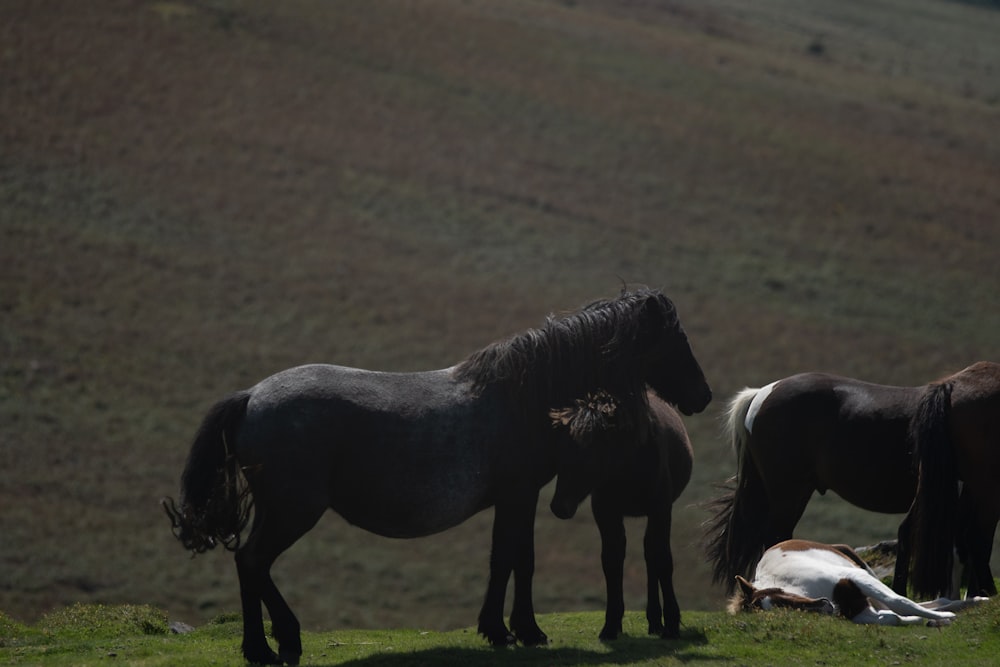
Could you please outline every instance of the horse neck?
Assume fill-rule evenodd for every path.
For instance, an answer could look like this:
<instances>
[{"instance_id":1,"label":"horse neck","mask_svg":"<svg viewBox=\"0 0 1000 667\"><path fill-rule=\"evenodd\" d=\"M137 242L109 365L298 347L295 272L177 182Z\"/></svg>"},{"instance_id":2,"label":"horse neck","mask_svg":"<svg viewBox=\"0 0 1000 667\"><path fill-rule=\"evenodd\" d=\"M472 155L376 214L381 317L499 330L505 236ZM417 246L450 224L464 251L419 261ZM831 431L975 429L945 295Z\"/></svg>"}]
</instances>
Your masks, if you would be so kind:
<instances>
[{"instance_id":1,"label":"horse neck","mask_svg":"<svg viewBox=\"0 0 1000 667\"><path fill-rule=\"evenodd\" d=\"M575 401L604 389L630 410L647 409L645 387L638 360L624 355L609 360L604 353L606 342L574 336L568 332L553 328L529 331L481 350L456 367L457 377L470 381L481 391L490 385L503 386L513 406L520 406L526 413L547 415L550 409L570 406Z\"/></svg>"}]
</instances>

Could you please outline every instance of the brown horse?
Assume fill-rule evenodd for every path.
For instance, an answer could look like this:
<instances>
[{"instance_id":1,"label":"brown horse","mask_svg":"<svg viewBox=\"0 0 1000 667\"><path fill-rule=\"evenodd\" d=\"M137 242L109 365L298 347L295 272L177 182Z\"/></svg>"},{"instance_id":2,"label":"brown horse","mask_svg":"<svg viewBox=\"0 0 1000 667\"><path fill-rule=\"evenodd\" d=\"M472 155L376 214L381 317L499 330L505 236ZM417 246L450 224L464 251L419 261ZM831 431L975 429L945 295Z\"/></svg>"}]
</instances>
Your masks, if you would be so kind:
<instances>
[{"instance_id":1,"label":"brown horse","mask_svg":"<svg viewBox=\"0 0 1000 667\"><path fill-rule=\"evenodd\" d=\"M576 406L551 412L555 426L567 428L570 436L564 446L556 488L551 504L552 511L559 518L571 518L589 491L593 515L601 537L601 560L607 591L605 623L598 636L605 640L616 639L621 634L624 611L623 580L626 545L625 516L648 517L643 541L647 578L647 598L646 613L649 634L671 639L679 637L680 611L673 585L673 560L670 542L672 506L689 482L693 463L693 450L681 417L673 407L649 391L647 414L636 423L627 415L621 414L613 397L605 393L576 401Z\"/></svg>"},{"instance_id":2,"label":"brown horse","mask_svg":"<svg viewBox=\"0 0 1000 667\"><path fill-rule=\"evenodd\" d=\"M1000 377L996 363L980 362L940 382L914 387L885 386L821 373L806 373L785 378L758 389L745 389L730 399L726 427L739 462L735 488L712 503L718 512L709 523L708 553L714 564L714 580L726 582L731 593L737 575L747 576L765 548L793 537L793 531L813 493L831 490L859 508L882 513L909 513L917 492L917 476L913 432L943 430L951 434L960 463L962 480L975 480L960 502L964 511L940 508L962 527L955 535L959 549L971 563L970 595L995 595L989 562L1000 499L985 500L989 486L981 477L1000 470L987 461L988 472L975 465L983 457L970 458L973 447L1000 444L1000 412L996 407ZM893 589L906 593L911 543L920 554L926 554L927 527L911 542L910 527L930 517L927 510L910 514L901 524ZM953 424L950 431L931 410L919 408L933 395L940 399L947 388L953 388L950 404ZM949 587L929 591L925 586L926 577L915 573L918 594L950 593ZM957 491L957 476L945 474ZM927 449L928 453L949 450L940 446ZM950 550L956 541L938 542ZM930 481L922 484L930 492Z\"/></svg>"},{"instance_id":3,"label":"brown horse","mask_svg":"<svg viewBox=\"0 0 1000 667\"><path fill-rule=\"evenodd\" d=\"M919 473L916 497L903 525L914 530L913 586L918 592L947 590L953 555L952 544L959 545L959 555L969 563L968 594L996 595L996 590L989 564L997 524L1000 519L1000 488L996 479L1000 471L1000 364L982 361L927 386L912 423L912 433Z\"/></svg>"}]
</instances>

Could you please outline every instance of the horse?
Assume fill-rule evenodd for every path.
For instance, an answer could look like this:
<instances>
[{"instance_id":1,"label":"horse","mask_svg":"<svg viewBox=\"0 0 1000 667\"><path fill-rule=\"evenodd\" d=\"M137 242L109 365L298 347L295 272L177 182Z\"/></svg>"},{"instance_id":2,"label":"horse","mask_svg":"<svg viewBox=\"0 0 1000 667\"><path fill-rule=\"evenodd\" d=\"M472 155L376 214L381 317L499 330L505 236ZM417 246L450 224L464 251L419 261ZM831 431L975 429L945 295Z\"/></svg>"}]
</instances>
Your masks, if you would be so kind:
<instances>
[{"instance_id":1,"label":"horse","mask_svg":"<svg viewBox=\"0 0 1000 667\"><path fill-rule=\"evenodd\" d=\"M793 537L793 531L813 493L832 490L850 503L870 511L908 515L900 525L893 590L906 594L911 549L924 553L926 538L916 545L910 529L915 520L910 515L918 485L917 466L914 461L914 431L919 430L918 409L929 388L944 385L964 388L958 395L963 408L952 412L975 413L981 421L995 414L996 391L991 385L980 391L994 402L965 389L961 379L996 377L997 365L982 361L957 374L948 382L912 387L885 386L823 373L804 373L778 380L760 388L745 388L728 402L725 424L738 461L734 487L710 504L716 515L707 522L708 556L714 562L713 581L726 583L732 593L736 574L746 575L766 547ZM989 569L989 553L997 520L997 505L981 500L989 485L977 479L978 493L964 494L959 520L964 528L956 544L970 561L970 571L978 573L971 582L968 595L992 595L996 593ZM951 593L951 587L926 586L923 579L913 581L918 594ZM979 440L1000 441L995 421ZM965 441L976 437L971 427L957 434ZM950 549L956 542L939 542Z\"/></svg>"},{"instance_id":2,"label":"horse","mask_svg":"<svg viewBox=\"0 0 1000 667\"><path fill-rule=\"evenodd\" d=\"M284 370L215 403L198 429L182 474L179 505L169 496L161 501L175 535L186 549L201 553L220 544L235 553L243 617L242 654L251 663L297 664L302 652L299 623L270 576L274 560L314 526L329 507L357 527L386 537L413 538L441 532L492 506L494 517L487 589L477 631L494 645L547 643L547 638L535 621L532 599L534 521L539 489L557 474L556 435L552 432L548 410L601 387L614 392L626 414L648 411L647 387L688 414L702 411L712 394L671 301L658 291L641 287L560 317L550 315L543 325L488 345L450 368L396 374L317 363ZM511 573L515 581L509 631L504 622L504 600ZM262 606L267 607L279 653L275 653L265 639ZM241 536L252 515L252 524L245 540Z\"/></svg>"},{"instance_id":3,"label":"horse","mask_svg":"<svg viewBox=\"0 0 1000 667\"><path fill-rule=\"evenodd\" d=\"M942 598L921 604L895 592L883 583L853 549L845 545L831 545L801 540L789 540L778 543L766 550L756 566L756 574L752 583L738 574L735 578L740 590L730 600L729 613L785 608L829 614L838 614L858 624L905 625L924 623L935 626L948 625L955 616L953 612L988 599L983 597L960 601Z\"/></svg>"},{"instance_id":4,"label":"horse","mask_svg":"<svg viewBox=\"0 0 1000 667\"><path fill-rule=\"evenodd\" d=\"M1000 364L981 360L959 372L928 385L920 400L911 425L915 459L919 465L916 496L904 522L905 526L913 531L914 557L912 574L914 589L926 591L941 590L948 586L953 563L952 543L958 545L959 555L969 562L968 595L995 595L997 591L989 563L997 524L1000 519L1000 490L996 484L1000 473Z\"/></svg>"},{"instance_id":5,"label":"horse","mask_svg":"<svg viewBox=\"0 0 1000 667\"><path fill-rule=\"evenodd\" d=\"M621 634L624 612L623 575L626 541L624 516L647 516L644 540L644 553L647 577L647 597L646 614L649 634L669 639L679 637L680 611L673 585L673 559L670 544L672 506L689 482L693 463L693 449L680 416L674 408L650 392L647 398L649 410L636 425L616 416L614 399L605 394L576 401L576 405L551 412L555 425L565 427L572 438L567 444L550 507L556 517L570 519L589 492L592 512L601 538L601 560L607 593L605 623L599 634L601 640L614 640Z\"/></svg>"}]
</instances>

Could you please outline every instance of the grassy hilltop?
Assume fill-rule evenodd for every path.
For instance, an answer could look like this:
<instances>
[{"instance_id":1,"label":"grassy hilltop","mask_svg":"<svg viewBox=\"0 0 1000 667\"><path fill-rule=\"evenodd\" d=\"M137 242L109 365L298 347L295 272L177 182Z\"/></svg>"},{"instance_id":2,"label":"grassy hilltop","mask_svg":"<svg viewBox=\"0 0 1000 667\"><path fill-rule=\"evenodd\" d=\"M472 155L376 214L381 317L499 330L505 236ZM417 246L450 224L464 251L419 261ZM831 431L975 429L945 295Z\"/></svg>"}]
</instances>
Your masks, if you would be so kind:
<instances>
[{"instance_id":1,"label":"grassy hilltop","mask_svg":"<svg viewBox=\"0 0 1000 667\"><path fill-rule=\"evenodd\" d=\"M705 414L686 420L696 448L695 478L676 509L674 544L682 609L717 610L724 604L698 546L703 502L734 465L716 418L732 391L804 370L825 370L890 384L921 384L980 359L1000 359L1000 134L1000 13L988 5L937 0L812 2L769 0L566 1L270 2L259 0L105 1L11 0L0 5L0 608L25 623L72 601L151 604L193 624L239 606L233 562L219 553L189 560L172 537L156 500L175 491L191 437L212 401L283 368L313 360L398 371L445 367L492 341L619 290L622 282L662 288L674 301L718 398ZM491 512L444 535L403 543L369 536L330 515L277 564L276 578L307 628L394 627L458 628L472 626L485 591ZM545 493L537 524L536 608L541 612L588 611L603 606L597 534L586 510L566 524L549 515ZM891 536L897 517L873 517L830 497L813 502L799 535L862 544ZM626 603L634 610L644 601L639 524L632 524Z\"/></svg>"}]
</instances>

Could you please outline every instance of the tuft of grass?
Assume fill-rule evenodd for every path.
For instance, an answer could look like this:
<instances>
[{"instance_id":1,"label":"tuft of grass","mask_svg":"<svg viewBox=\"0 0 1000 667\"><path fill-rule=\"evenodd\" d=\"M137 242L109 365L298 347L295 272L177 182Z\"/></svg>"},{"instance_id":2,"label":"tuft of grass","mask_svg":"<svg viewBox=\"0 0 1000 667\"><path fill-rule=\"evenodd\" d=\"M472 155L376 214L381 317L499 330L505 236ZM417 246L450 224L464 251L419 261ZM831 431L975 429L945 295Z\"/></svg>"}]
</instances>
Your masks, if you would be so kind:
<instances>
[{"instance_id":1,"label":"tuft of grass","mask_svg":"<svg viewBox=\"0 0 1000 667\"><path fill-rule=\"evenodd\" d=\"M2 612L0 612L0 649L7 648L16 645L18 641L22 641L33 632L29 627L14 620Z\"/></svg>"},{"instance_id":2,"label":"tuft of grass","mask_svg":"<svg viewBox=\"0 0 1000 667\"><path fill-rule=\"evenodd\" d=\"M169 631L166 612L147 605L109 605L77 603L45 615L38 624L39 629L51 634L63 636L73 636L109 638L139 634L144 635L166 635Z\"/></svg>"}]
</instances>

